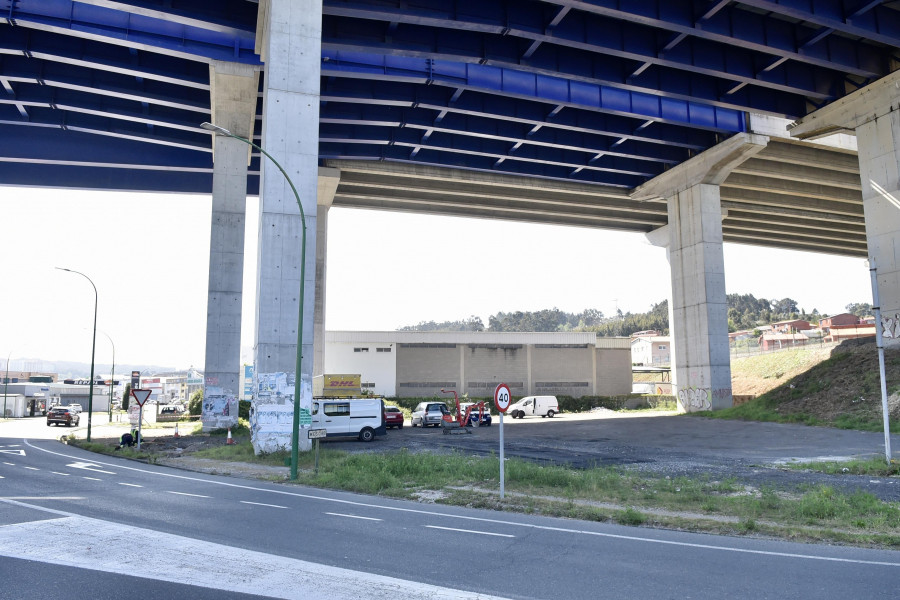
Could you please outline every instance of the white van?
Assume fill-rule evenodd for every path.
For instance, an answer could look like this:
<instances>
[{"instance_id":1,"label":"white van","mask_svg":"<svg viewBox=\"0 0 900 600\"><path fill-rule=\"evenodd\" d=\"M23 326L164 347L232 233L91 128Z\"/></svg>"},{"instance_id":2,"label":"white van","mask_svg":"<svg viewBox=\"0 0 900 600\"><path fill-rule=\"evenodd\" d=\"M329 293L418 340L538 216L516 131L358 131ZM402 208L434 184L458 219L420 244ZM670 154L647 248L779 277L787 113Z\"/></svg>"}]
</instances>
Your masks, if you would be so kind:
<instances>
[{"instance_id":1,"label":"white van","mask_svg":"<svg viewBox=\"0 0 900 600\"><path fill-rule=\"evenodd\" d=\"M531 416L552 417L559 412L558 399L554 396L528 396L521 399L509 407L507 411L513 418L522 418L527 415Z\"/></svg>"},{"instance_id":2,"label":"white van","mask_svg":"<svg viewBox=\"0 0 900 600\"><path fill-rule=\"evenodd\" d=\"M384 407L382 398L367 399L331 398L317 398L313 397L311 416L313 429L325 429L327 438L338 437L357 437L362 441L368 442L373 440L376 435L383 435L387 432L384 420Z\"/></svg>"}]
</instances>

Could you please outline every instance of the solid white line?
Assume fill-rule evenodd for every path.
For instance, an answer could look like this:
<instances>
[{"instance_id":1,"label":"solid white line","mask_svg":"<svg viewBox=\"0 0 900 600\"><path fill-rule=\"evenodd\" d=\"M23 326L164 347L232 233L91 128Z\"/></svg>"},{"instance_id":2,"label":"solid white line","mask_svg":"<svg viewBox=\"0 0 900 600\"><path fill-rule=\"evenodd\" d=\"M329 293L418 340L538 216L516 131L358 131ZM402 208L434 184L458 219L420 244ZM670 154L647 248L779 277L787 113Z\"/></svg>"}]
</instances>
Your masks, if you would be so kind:
<instances>
[{"instance_id":1,"label":"solid white line","mask_svg":"<svg viewBox=\"0 0 900 600\"><path fill-rule=\"evenodd\" d=\"M68 476L71 474L66 473L56 472L51 472L51 473L64 476Z\"/></svg>"},{"instance_id":2,"label":"solid white line","mask_svg":"<svg viewBox=\"0 0 900 600\"><path fill-rule=\"evenodd\" d=\"M425 525L426 528L430 528L442 530L459 532L470 533L493 536L512 538L517 537L514 535L480 531L445 527L429 525Z\"/></svg>"},{"instance_id":3,"label":"solid white line","mask_svg":"<svg viewBox=\"0 0 900 600\"><path fill-rule=\"evenodd\" d=\"M174 491L167 491L167 493L186 496L202 498L211 498L211 496L202 495L189 493L186 493Z\"/></svg>"},{"instance_id":4,"label":"solid white line","mask_svg":"<svg viewBox=\"0 0 900 600\"><path fill-rule=\"evenodd\" d=\"M143 487L142 485L127 483L120 482L117 484L130 487L142 488Z\"/></svg>"},{"instance_id":5,"label":"solid white line","mask_svg":"<svg viewBox=\"0 0 900 600\"><path fill-rule=\"evenodd\" d=\"M84 497L78 497L74 496L70 497L64 496L22 496L20 497L0 497L0 500L20 501L25 500L84 500Z\"/></svg>"},{"instance_id":6,"label":"solid white line","mask_svg":"<svg viewBox=\"0 0 900 600\"><path fill-rule=\"evenodd\" d=\"M893 562L843 558L804 554L758 550L738 547L665 540L642 536L617 534L555 526L542 525L463 515L458 515L420 509L375 504L283 490L266 488L171 473L161 472L134 467L95 461L97 464L131 470L151 475L194 481L234 488L315 500L333 503L405 513L496 524L540 530L625 540L635 542L704 549L755 555L773 556L809 560L894 567L900 567L900 561ZM36 446L25 439L25 444L36 450L67 458L77 459L79 458Z\"/></svg>"},{"instance_id":7,"label":"solid white line","mask_svg":"<svg viewBox=\"0 0 900 600\"><path fill-rule=\"evenodd\" d=\"M91 477L83 476L83 479L91 480L96 481L102 481L102 479Z\"/></svg>"},{"instance_id":8,"label":"solid white line","mask_svg":"<svg viewBox=\"0 0 900 600\"><path fill-rule=\"evenodd\" d=\"M240 503L269 507L282 509L286 509L289 507L284 506L269 504L255 502L247 501L240 501Z\"/></svg>"},{"instance_id":9,"label":"solid white line","mask_svg":"<svg viewBox=\"0 0 900 600\"><path fill-rule=\"evenodd\" d=\"M41 469L37 468L28 466L26 466L23 468L30 470L38 471Z\"/></svg>"},{"instance_id":10,"label":"solid white line","mask_svg":"<svg viewBox=\"0 0 900 600\"><path fill-rule=\"evenodd\" d=\"M339 513L326 512L325 514L335 516L364 520L377 521L383 521L383 519L352 515Z\"/></svg>"},{"instance_id":11,"label":"solid white line","mask_svg":"<svg viewBox=\"0 0 900 600\"><path fill-rule=\"evenodd\" d=\"M257 596L294 600L341 600L364 597L373 600L496 600L495 596L463 591L283 557L85 517L74 516L0 526L0 557L10 557L176 583ZM111 548L115 548L115 561L105 560Z\"/></svg>"}]
</instances>

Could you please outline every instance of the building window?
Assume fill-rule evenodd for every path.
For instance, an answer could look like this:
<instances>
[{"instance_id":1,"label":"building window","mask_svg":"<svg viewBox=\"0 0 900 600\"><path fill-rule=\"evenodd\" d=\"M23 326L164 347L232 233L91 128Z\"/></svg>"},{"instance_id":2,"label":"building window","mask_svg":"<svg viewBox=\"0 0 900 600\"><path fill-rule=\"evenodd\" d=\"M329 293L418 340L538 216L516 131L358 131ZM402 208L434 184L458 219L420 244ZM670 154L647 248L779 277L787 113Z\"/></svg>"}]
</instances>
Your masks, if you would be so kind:
<instances>
[{"instance_id":1,"label":"building window","mask_svg":"<svg viewBox=\"0 0 900 600\"><path fill-rule=\"evenodd\" d=\"M376 349L377 352L382 353L389 353L393 350L389 347L380 347Z\"/></svg>"},{"instance_id":2,"label":"building window","mask_svg":"<svg viewBox=\"0 0 900 600\"><path fill-rule=\"evenodd\" d=\"M663 351L667 349L667 346L663 345L659 345L661 346L658 346L658 350L663 350Z\"/></svg>"},{"instance_id":3,"label":"building window","mask_svg":"<svg viewBox=\"0 0 900 600\"><path fill-rule=\"evenodd\" d=\"M358 347L353 349L355 353L364 352L368 352L369 350L369 348L365 347Z\"/></svg>"}]
</instances>

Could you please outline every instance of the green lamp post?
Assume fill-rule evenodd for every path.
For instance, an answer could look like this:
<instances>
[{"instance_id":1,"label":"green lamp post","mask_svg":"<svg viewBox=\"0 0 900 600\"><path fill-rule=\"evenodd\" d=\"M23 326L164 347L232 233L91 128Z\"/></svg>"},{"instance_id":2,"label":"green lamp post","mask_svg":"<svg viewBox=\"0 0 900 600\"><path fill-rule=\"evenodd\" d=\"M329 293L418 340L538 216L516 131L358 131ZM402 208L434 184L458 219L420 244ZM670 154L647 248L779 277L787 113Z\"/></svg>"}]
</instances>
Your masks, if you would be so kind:
<instances>
[{"instance_id":1,"label":"green lamp post","mask_svg":"<svg viewBox=\"0 0 900 600\"><path fill-rule=\"evenodd\" d=\"M201 127L212 132L239 140L255 148L272 161L282 174L292 189L301 215L302 231L298 329L297 352L295 371L295 385L293 413L290 474L292 480L296 480L298 475L299 416L300 410L300 379L301 373L304 296L307 226L306 225L305 214L299 194L291 179L279 163L265 150L250 140L235 134L224 128L208 122L203 122Z\"/></svg>"},{"instance_id":2,"label":"green lamp post","mask_svg":"<svg viewBox=\"0 0 900 600\"><path fill-rule=\"evenodd\" d=\"M86 275L80 272L65 268L56 267L57 269L81 275L87 279L91 284L95 293L94 320L93 324L92 345L92 350L90 374L89 387L88 410L87 442L91 442L91 428L92 408L94 377L94 367L96 340L97 324L97 315L98 297L96 287L93 281Z\"/></svg>"}]
</instances>

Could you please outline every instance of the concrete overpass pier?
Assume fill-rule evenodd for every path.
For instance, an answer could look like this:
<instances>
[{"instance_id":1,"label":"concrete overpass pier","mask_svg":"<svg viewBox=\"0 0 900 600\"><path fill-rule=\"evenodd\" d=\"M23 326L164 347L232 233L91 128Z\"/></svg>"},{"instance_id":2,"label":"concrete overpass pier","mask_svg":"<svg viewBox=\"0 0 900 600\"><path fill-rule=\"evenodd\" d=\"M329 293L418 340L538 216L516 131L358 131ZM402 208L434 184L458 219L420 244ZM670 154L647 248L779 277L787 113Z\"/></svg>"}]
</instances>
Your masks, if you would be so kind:
<instances>
[{"instance_id":1,"label":"concrete overpass pier","mask_svg":"<svg viewBox=\"0 0 900 600\"><path fill-rule=\"evenodd\" d=\"M646 235L653 244L666 247L671 271L670 326L672 337L673 388L682 409L688 411L713 410L731 407L732 397L725 283L720 185L734 168L764 148L768 140L764 135L740 134L675 167L634 190L632 197L640 200L667 199L668 224Z\"/></svg>"}]
</instances>

